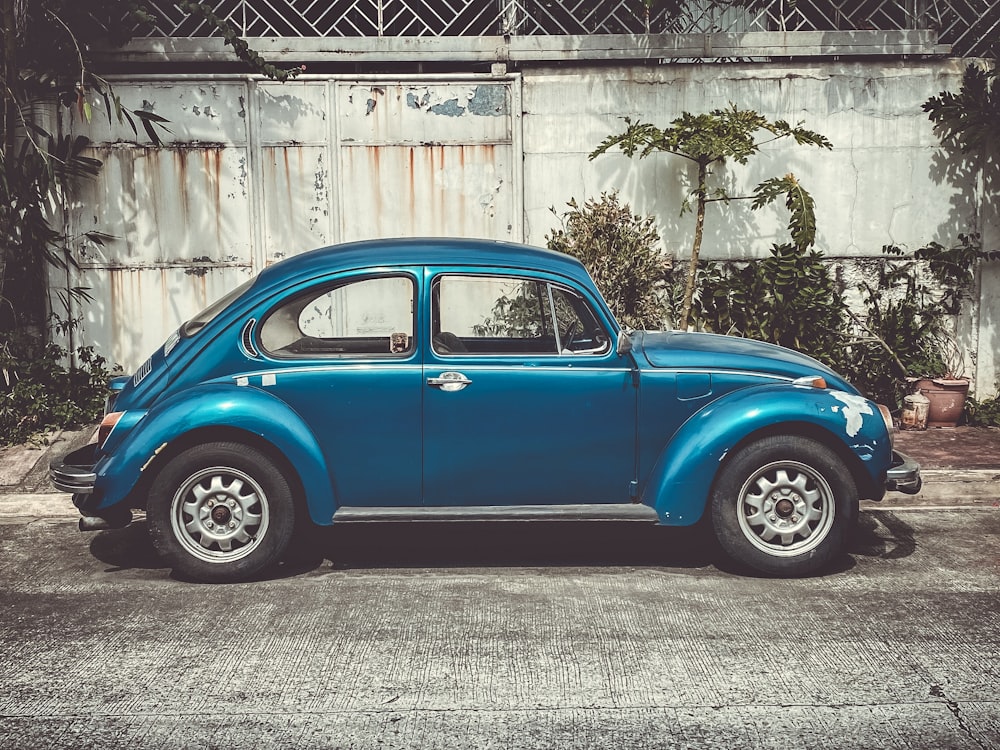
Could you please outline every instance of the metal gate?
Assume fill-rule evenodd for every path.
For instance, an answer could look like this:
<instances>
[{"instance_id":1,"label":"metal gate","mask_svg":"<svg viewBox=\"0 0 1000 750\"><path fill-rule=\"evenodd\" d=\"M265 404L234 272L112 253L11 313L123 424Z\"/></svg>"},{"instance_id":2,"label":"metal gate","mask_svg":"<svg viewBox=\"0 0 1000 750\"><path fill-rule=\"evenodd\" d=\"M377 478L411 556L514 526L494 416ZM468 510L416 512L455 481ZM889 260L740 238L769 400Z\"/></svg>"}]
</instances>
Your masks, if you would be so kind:
<instances>
[{"instance_id":1,"label":"metal gate","mask_svg":"<svg viewBox=\"0 0 1000 750\"><path fill-rule=\"evenodd\" d=\"M93 123L63 122L62 127L89 137L104 168L97 180L78 185L80 199L66 217L75 263L70 284L89 288L93 300L74 312L83 318L84 336L112 361L133 369L183 321L267 264L333 242L388 236L444 235L522 240L520 80L517 76L443 76L435 78L313 78L282 84L239 78L180 77L142 81L132 78L112 82L125 105L155 112L170 120L162 148L136 145L129 125L95 117ZM97 231L109 236L101 245L86 240L82 234Z\"/></svg>"}]
</instances>

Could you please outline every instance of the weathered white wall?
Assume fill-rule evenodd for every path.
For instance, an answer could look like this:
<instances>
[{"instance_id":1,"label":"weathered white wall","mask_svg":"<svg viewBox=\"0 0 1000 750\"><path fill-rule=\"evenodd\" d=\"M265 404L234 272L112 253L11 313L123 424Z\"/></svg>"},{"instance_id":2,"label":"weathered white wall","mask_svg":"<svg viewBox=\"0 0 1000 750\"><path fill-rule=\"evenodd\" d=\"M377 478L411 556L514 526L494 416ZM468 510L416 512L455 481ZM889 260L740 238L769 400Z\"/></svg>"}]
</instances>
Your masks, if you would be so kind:
<instances>
[{"instance_id":1,"label":"weathered white wall","mask_svg":"<svg viewBox=\"0 0 1000 750\"><path fill-rule=\"evenodd\" d=\"M92 153L105 164L97 180L81 182L66 220L75 264L70 284L87 287L94 300L73 312L83 319L82 337L112 361L132 370L182 322L271 262L334 242L385 236L444 235L520 239L519 100L518 79L477 76L417 79L313 77L282 84L235 77L114 78L113 89L128 109L152 111L170 122L159 134L163 146L139 145L129 124L98 115L90 122L78 120L75 110L60 110L62 131L88 136ZM96 231L109 236L101 243L90 242L85 235ZM91 104L95 113L103 112L103 101L96 93ZM53 285L66 281L60 273Z\"/></svg>"},{"instance_id":2,"label":"weathered white wall","mask_svg":"<svg viewBox=\"0 0 1000 750\"><path fill-rule=\"evenodd\" d=\"M994 195L984 199L974 180L955 180L955 163L942 151L921 105L934 93L958 88L966 61L937 59L924 61L563 66L537 66L493 81L485 76L378 78L313 77L282 85L239 78L188 77L159 82L122 79L114 85L129 106L145 106L171 119L164 149L138 148L127 125L63 123L90 136L107 165L100 180L81 189L80 208L69 217L73 232L100 230L119 237L103 248L77 241L73 249L82 266L78 281L93 288L97 303L84 309L85 337L127 368L134 367L174 327L217 294L271 261L327 243L372 236L434 234L507 238L542 245L558 221L549 209L617 189L638 213L656 215L666 250L685 258L692 239L693 217L679 212L690 185L691 170L681 158L656 155L641 161L610 153L589 162L587 155L628 116L665 126L684 110L697 113L732 104L818 131L834 143L832 152L778 141L745 166L728 165L716 174L732 195L747 194L760 180L793 171L815 198L819 223L818 248L850 269L857 258L874 257L889 243L914 249L932 241L950 245L960 233L980 229L991 247L1000 246L1000 219ZM762 257L770 245L787 239L787 215L781 205L753 213L746 201L710 206L703 253L706 258ZM971 361L978 358L977 387L989 394L1000 371L1000 268L988 267L982 275L982 300L961 336Z\"/></svg>"},{"instance_id":3,"label":"weathered white wall","mask_svg":"<svg viewBox=\"0 0 1000 750\"><path fill-rule=\"evenodd\" d=\"M682 158L663 155L631 160L617 153L588 162L587 156L607 135L623 130L623 115L665 126L683 111L698 113L735 104L742 109L753 109L771 119L784 119L825 135L834 145L832 152L780 140L744 166L728 165L716 175L733 195L748 194L761 179L793 172L815 197L819 222L818 247L833 257L877 254L883 244L892 243L916 248L932 239L946 244L975 224L978 206L966 187L948 184L937 140L920 104L943 88L957 88L964 65L954 60L922 63L860 63L680 65L634 68L552 69L524 73L524 128L527 240L540 243L553 224L548 208L617 188L636 211L659 216L667 249L686 255L692 239L693 219L678 213L694 172ZM764 254L771 243L787 239L784 207L754 213L746 202L711 205L706 223L705 258L732 258Z\"/></svg>"},{"instance_id":4,"label":"weathered white wall","mask_svg":"<svg viewBox=\"0 0 1000 750\"><path fill-rule=\"evenodd\" d=\"M715 173L716 184L724 184L730 195L748 195L760 180L793 172L815 198L818 223L817 247L838 263L848 283L860 279L860 259L880 256L883 245L892 244L913 250L933 241L950 246L962 232L982 231L985 247L1000 248L1000 223L995 193L985 197L974 181L942 147L920 105L943 89L958 90L966 60L935 60L914 62L737 63L648 67L539 68L524 74L525 225L527 242L540 245L558 223L549 207L562 211L571 197L581 201L616 189L637 213L656 216L665 248L679 258L687 258L693 237L694 214L679 215L695 174L693 165L678 157L658 153L643 160L609 152L589 162L587 156L607 135L624 130L623 116L665 127L683 111L699 113L734 105L822 133L834 144L830 151L783 141L773 143L746 165L730 164ZM787 212L779 203L755 213L747 201L711 204L708 209L702 257L720 259L764 257L772 243L787 241ZM959 344L980 395L993 393L1000 366L1000 268L993 264L982 271L981 296L960 323Z\"/></svg>"}]
</instances>

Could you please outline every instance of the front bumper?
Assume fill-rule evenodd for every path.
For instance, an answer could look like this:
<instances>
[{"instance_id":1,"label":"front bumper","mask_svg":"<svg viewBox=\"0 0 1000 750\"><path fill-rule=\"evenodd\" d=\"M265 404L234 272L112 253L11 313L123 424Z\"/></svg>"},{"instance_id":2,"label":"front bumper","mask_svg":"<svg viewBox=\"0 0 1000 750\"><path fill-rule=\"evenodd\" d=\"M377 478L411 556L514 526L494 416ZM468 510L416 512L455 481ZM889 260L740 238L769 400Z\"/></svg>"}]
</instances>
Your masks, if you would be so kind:
<instances>
[{"instance_id":1,"label":"front bumper","mask_svg":"<svg viewBox=\"0 0 1000 750\"><path fill-rule=\"evenodd\" d=\"M917 494L922 486L922 480L920 474L920 465L909 456L893 450L892 463L886 475L886 490L891 491L898 491L907 494Z\"/></svg>"},{"instance_id":2,"label":"front bumper","mask_svg":"<svg viewBox=\"0 0 1000 750\"><path fill-rule=\"evenodd\" d=\"M87 495L93 493L96 480L96 474L94 470L97 458L97 443L92 443L63 456L54 458L50 463L50 478L53 484L58 490L76 495L80 494Z\"/></svg>"}]
</instances>

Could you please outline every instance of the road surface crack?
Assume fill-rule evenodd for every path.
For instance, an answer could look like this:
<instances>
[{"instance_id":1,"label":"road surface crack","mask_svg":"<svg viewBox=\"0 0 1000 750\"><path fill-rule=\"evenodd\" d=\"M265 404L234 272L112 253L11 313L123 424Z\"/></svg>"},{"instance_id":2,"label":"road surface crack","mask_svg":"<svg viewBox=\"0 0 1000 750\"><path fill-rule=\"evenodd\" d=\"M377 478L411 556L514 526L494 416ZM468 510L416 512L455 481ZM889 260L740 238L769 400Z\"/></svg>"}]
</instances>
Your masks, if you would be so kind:
<instances>
[{"instance_id":1,"label":"road surface crack","mask_svg":"<svg viewBox=\"0 0 1000 750\"><path fill-rule=\"evenodd\" d=\"M937 698L943 699L946 707L955 718L962 733L983 750L988 750L988 746L974 735L970 727L967 725L963 716L958 702L948 697L943 688L937 684L930 685L930 695Z\"/></svg>"}]
</instances>

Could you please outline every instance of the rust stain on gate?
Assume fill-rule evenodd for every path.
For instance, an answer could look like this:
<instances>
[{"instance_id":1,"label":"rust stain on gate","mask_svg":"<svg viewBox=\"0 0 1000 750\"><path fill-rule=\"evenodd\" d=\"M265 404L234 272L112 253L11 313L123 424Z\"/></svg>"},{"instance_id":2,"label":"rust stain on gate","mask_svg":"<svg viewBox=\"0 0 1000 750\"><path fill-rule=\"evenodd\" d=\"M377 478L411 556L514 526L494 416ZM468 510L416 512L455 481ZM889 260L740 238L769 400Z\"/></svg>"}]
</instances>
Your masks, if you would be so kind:
<instances>
[{"instance_id":1,"label":"rust stain on gate","mask_svg":"<svg viewBox=\"0 0 1000 750\"><path fill-rule=\"evenodd\" d=\"M345 199L345 212L355 226L360 218L365 224L360 230L350 227L359 233L351 238L389 233L426 234L447 234L457 236L504 236L491 225L496 213L496 196L505 183L504 165L498 161L498 144L438 144L408 144L359 145L344 149L341 176L344 184L352 187Z\"/></svg>"}]
</instances>

